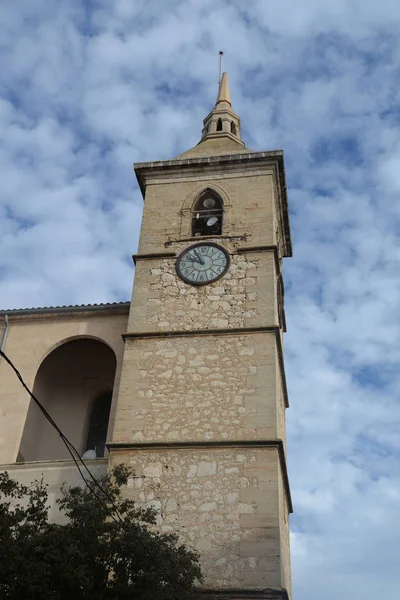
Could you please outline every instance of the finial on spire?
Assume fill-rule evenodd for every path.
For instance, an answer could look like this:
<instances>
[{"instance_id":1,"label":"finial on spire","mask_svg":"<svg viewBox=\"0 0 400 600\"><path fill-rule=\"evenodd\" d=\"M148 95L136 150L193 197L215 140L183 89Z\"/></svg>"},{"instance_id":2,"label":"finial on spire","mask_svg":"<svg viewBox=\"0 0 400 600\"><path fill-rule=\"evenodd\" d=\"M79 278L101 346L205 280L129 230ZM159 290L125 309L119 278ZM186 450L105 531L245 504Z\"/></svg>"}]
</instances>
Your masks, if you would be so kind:
<instances>
[{"instance_id":1,"label":"finial on spire","mask_svg":"<svg viewBox=\"0 0 400 600\"><path fill-rule=\"evenodd\" d=\"M219 52L219 71L218 84L219 86L221 82L222 70L222 58L224 53L221 49Z\"/></svg>"}]
</instances>

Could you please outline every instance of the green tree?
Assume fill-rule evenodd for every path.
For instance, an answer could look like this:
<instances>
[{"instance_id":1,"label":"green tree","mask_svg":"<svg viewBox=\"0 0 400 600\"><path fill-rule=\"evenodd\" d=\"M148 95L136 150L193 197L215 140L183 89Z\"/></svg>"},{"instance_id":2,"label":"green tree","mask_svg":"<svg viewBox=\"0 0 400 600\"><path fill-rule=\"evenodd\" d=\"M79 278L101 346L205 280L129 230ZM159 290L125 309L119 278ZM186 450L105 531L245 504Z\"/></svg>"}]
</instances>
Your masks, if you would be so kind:
<instances>
[{"instance_id":1,"label":"green tree","mask_svg":"<svg viewBox=\"0 0 400 600\"><path fill-rule=\"evenodd\" d=\"M120 487L126 485L131 472L122 464L112 470L100 483L105 493L96 488L96 498L87 487L63 487L58 505L67 518L65 525L48 523L48 490L43 481L36 481L29 487L19 484L6 473L0 473L0 599L15 600L90 600L184 600L195 598L194 584L202 579L197 556L179 543L175 535L158 533L155 528L156 514L154 510L140 508L131 500L123 498ZM116 516L115 506L120 517Z\"/></svg>"}]
</instances>

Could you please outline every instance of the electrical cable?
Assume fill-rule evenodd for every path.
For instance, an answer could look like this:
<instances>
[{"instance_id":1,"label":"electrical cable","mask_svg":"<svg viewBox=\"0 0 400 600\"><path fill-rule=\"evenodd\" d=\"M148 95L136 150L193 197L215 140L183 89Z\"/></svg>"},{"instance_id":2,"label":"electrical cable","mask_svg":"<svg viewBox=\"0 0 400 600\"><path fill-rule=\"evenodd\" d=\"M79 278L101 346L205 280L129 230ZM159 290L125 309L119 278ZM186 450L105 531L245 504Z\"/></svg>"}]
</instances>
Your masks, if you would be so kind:
<instances>
[{"instance_id":1,"label":"electrical cable","mask_svg":"<svg viewBox=\"0 0 400 600\"><path fill-rule=\"evenodd\" d=\"M65 435L39 400L27 386L22 376L9 357L0 348L0 355L9 365L15 373L21 384L38 407L48 421L55 429L65 445L85 484L104 509L108 510L107 505L99 497L89 483L83 473L74 454L76 455L90 476L94 483L109 501L113 511L118 518L117 520L111 512L110 517L123 528L129 534L129 528L125 522L113 500L109 493L104 489L93 475L75 447ZM138 536L139 540L146 553L161 573L164 571L165 577L173 588L175 588L175 582L172 581L169 575L163 568L148 549L139 534Z\"/></svg>"},{"instance_id":2,"label":"electrical cable","mask_svg":"<svg viewBox=\"0 0 400 600\"><path fill-rule=\"evenodd\" d=\"M17 377L24 388L25 389L49 422L56 430L61 438L79 471L85 483L92 492L94 493L92 489L89 485L79 466L73 453L75 453L78 458L85 468L93 480L95 484L110 501L115 511L118 512L115 508L112 499L109 495L103 488L92 474L90 470L81 458L78 451L63 433L51 416L35 395L31 392L17 369L12 362L2 350L0 350L0 356L3 357L14 371ZM102 504L104 509L105 504Z\"/></svg>"}]
</instances>

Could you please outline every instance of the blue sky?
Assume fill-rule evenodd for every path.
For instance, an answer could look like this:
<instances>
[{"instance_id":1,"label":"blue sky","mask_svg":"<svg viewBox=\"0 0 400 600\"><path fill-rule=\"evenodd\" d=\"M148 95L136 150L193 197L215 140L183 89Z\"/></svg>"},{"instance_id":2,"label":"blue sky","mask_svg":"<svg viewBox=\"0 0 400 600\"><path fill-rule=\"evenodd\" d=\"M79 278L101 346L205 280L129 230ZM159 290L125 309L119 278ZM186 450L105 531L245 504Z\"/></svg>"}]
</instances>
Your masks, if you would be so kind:
<instances>
[{"instance_id":1,"label":"blue sky","mask_svg":"<svg viewBox=\"0 0 400 600\"><path fill-rule=\"evenodd\" d=\"M2 308L127 300L130 296L133 268L130 257L137 245L143 203L132 173L132 162L171 158L198 143L203 119L215 102L218 50L224 49L234 108L241 117L246 145L255 150L285 149L294 254L285 264L287 314L286 359L291 408L288 412L289 468L295 511L292 521L292 556L295 600L397 598L400 545L400 409L399 405L400 321L400 136L400 6L396 0L283 0L279 1L140 0L89 1L3 0L0 39L0 169L0 303Z\"/></svg>"}]
</instances>

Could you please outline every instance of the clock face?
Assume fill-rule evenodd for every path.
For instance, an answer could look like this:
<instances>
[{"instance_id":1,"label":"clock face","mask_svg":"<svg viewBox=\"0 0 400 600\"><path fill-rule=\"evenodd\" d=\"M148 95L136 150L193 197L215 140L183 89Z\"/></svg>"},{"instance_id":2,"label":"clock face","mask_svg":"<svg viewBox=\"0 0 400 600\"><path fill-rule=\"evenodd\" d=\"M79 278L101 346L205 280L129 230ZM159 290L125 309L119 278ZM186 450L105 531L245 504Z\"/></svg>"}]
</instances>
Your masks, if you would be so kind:
<instances>
[{"instance_id":1,"label":"clock face","mask_svg":"<svg viewBox=\"0 0 400 600\"><path fill-rule=\"evenodd\" d=\"M176 261L176 269L178 274L185 282L196 285L200 285L210 283L216 281L224 275L228 269L229 265L229 256L226 250L216 244L210 243L200 243L192 246L183 251Z\"/></svg>"}]
</instances>

